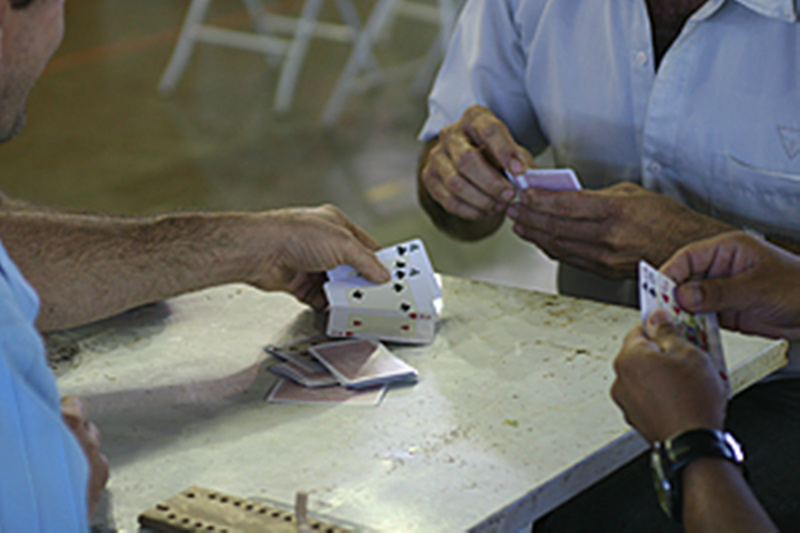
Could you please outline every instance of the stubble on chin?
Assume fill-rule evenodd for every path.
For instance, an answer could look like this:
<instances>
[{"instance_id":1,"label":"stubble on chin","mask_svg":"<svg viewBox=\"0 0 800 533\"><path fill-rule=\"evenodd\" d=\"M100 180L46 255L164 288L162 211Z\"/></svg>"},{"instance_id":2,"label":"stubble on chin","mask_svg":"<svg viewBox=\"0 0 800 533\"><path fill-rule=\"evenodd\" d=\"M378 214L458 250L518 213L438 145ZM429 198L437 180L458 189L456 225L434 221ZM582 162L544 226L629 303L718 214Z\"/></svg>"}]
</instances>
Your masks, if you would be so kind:
<instances>
[{"instance_id":1,"label":"stubble on chin","mask_svg":"<svg viewBox=\"0 0 800 533\"><path fill-rule=\"evenodd\" d=\"M5 131L0 132L0 143L4 143L10 141L21 133L24 128L26 121L26 114L23 109L16 117L14 121L9 128Z\"/></svg>"}]
</instances>

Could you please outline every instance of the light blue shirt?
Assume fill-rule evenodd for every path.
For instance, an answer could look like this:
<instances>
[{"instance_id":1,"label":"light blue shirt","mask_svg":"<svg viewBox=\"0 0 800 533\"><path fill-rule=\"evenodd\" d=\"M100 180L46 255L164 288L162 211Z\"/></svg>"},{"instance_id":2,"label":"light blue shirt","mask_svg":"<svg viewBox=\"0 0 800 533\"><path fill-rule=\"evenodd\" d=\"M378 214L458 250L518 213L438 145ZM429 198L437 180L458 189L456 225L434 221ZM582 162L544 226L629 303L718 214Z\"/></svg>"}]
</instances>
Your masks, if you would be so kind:
<instances>
[{"instance_id":1,"label":"light blue shirt","mask_svg":"<svg viewBox=\"0 0 800 533\"><path fill-rule=\"evenodd\" d=\"M47 364L43 343L34 325L38 309L37 297L0 244L0 533L87 533L89 529L87 514L88 464L81 448L61 418L59 396L54 378Z\"/></svg>"},{"instance_id":2,"label":"light blue shirt","mask_svg":"<svg viewBox=\"0 0 800 533\"><path fill-rule=\"evenodd\" d=\"M434 136L445 126L458 120L468 106L479 103L491 109L509 128L517 140L536 154L551 146L557 166L574 168L585 186L598 189L627 179L678 199L696 210L735 225L800 244L800 25L797 21L798 0L710 0L691 17L655 72L651 31L645 0L468 0L429 100L429 117L419 137L424 141ZM560 286L571 294L631 303L632 282L624 290L617 284L562 268Z\"/></svg>"}]
</instances>

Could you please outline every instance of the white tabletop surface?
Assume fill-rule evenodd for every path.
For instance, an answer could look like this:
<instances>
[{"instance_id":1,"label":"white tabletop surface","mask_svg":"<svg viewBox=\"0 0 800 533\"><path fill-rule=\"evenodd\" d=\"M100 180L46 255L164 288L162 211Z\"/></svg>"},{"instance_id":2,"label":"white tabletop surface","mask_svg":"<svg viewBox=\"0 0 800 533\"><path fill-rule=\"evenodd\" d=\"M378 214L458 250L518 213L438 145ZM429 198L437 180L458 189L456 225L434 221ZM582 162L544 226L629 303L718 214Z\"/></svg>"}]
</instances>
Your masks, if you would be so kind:
<instances>
[{"instance_id":1,"label":"white tabletop surface","mask_svg":"<svg viewBox=\"0 0 800 533\"><path fill-rule=\"evenodd\" d=\"M635 310L444 276L445 309L434 344L427 346L390 346L395 353L420 371L418 384L390 390L378 407L282 405L262 401L275 379L263 369L265 344L280 344L322 331L323 320L283 294L265 294L238 284L187 295L56 337L79 351L75 364L59 376L60 391L88 398L94 421L100 426L112 468L105 522L127 533L137 531L137 514L191 485L201 485L243 497L291 503L297 490L309 491L311 511L373 531L401 533L516 532L644 450L644 442L629 429L608 396L613 377L611 363L627 331L641 320ZM786 343L726 333L722 337L735 391L752 383L784 364Z\"/></svg>"}]
</instances>

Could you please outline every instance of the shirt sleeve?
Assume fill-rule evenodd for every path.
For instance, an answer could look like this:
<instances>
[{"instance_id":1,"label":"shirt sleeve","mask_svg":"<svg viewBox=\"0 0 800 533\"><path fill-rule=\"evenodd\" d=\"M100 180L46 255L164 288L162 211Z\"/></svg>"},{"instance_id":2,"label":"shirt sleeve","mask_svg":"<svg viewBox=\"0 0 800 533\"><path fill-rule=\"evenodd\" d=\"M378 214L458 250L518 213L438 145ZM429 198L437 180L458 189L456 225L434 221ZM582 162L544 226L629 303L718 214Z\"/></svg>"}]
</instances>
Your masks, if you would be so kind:
<instances>
[{"instance_id":1,"label":"shirt sleeve","mask_svg":"<svg viewBox=\"0 0 800 533\"><path fill-rule=\"evenodd\" d=\"M428 99L428 117L418 138L424 142L435 137L442 128L457 121L470 105L482 105L493 111L507 126L516 140L537 155L546 148L547 143L540 130L537 119L526 92L525 79L526 59L520 41L520 30L514 19L516 7L520 0L468 0L462 11L447 53Z\"/></svg>"},{"instance_id":2,"label":"shirt sleeve","mask_svg":"<svg viewBox=\"0 0 800 533\"><path fill-rule=\"evenodd\" d=\"M82 450L61 417L60 406L54 378L47 367L40 341L31 324L31 328L0 327L0 337L14 331L11 336L0 338L0 473L0 530L4 533L88 533L87 500L88 466ZM26 364L20 366L20 349L25 350Z\"/></svg>"}]
</instances>

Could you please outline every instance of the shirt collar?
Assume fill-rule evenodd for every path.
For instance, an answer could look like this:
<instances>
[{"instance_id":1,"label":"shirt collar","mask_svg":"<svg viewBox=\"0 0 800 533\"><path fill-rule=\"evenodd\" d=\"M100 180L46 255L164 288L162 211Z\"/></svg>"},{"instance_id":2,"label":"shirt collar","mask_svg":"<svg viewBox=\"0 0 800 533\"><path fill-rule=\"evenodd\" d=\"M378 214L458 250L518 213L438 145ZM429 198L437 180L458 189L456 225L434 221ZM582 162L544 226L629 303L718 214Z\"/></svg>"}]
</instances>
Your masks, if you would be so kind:
<instances>
[{"instance_id":1,"label":"shirt collar","mask_svg":"<svg viewBox=\"0 0 800 533\"><path fill-rule=\"evenodd\" d=\"M745 7L764 16L781 20L793 23L798 21L798 13L800 10L800 0L735 0ZM715 12L727 1L735 1L733 0L710 0L695 13L694 18L702 19L707 18Z\"/></svg>"}]
</instances>

